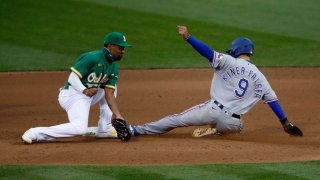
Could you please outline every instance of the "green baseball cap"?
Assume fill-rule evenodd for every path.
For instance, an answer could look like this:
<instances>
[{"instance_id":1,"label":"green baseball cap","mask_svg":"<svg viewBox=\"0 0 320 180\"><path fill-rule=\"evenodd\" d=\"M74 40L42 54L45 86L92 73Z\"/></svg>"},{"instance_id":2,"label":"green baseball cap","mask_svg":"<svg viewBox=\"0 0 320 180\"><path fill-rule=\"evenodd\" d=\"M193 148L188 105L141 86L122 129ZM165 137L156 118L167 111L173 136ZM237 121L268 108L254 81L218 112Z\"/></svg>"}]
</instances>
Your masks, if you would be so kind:
<instances>
[{"instance_id":1,"label":"green baseball cap","mask_svg":"<svg viewBox=\"0 0 320 180\"><path fill-rule=\"evenodd\" d=\"M122 33L118 32L112 32L106 35L104 40L104 44L113 44L124 47L130 47L132 46L127 43L126 42L126 38Z\"/></svg>"}]
</instances>

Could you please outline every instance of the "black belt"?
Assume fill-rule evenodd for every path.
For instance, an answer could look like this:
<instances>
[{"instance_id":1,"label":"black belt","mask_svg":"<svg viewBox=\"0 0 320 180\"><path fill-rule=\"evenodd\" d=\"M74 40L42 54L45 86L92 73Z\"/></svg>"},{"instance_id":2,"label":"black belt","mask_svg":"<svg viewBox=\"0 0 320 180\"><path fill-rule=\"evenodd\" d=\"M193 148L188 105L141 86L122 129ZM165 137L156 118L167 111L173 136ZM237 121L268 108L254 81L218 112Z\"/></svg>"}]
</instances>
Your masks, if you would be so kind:
<instances>
[{"instance_id":1,"label":"black belt","mask_svg":"<svg viewBox=\"0 0 320 180\"><path fill-rule=\"evenodd\" d=\"M214 99L214 103L221 109L225 108L224 107L222 104L215 100ZM235 118L241 119L240 118L242 117L240 115L233 113L231 116Z\"/></svg>"}]
</instances>

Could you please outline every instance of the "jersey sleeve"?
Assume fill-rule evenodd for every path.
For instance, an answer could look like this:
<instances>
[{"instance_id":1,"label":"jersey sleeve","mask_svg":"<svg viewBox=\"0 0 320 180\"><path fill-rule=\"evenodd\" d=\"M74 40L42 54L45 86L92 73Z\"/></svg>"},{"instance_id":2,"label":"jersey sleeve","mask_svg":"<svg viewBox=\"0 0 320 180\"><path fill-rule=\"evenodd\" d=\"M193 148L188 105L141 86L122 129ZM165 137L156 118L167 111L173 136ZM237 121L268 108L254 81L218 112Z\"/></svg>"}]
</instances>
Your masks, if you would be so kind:
<instances>
[{"instance_id":1,"label":"jersey sleeve","mask_svg":"<svg viewBox=\"0 0 320 180\"><path fill-rule=\"evenodd\" d=\"M210 66L215 69L220 69L224 68L229 65L231 64L232 60L234 60L234 58L226 54L221 53L216 51L213 52L213 57L211 63L210 61Z\"/></svg>"},{"instance_id":2,"label":"jersey sleeve","mask_svg":"<svg viewBox=\"0 0 320 180\"><path fill-rule=\"evenodd\" d=\"M269 103L273 102L278 101L278 99L274 91L271 87L269 83L267 81L266 86L267 84L266 89L264 95L262 97L263 102L265 103Z\"/></svg>"},{"instance_id":3,"label":"jersey sleeve","mask_svg":"<svg viewBox=\"0 0 320 180\"><path fill-rule=\"evenodd\" d=\"M72 72L76 73L80 78L82 78L89 72L91 67L92 67L93 63L93 60L91 59L86 55L81 55L78 59L75 65L70 68Z\"/></svg>"}]
</instances>

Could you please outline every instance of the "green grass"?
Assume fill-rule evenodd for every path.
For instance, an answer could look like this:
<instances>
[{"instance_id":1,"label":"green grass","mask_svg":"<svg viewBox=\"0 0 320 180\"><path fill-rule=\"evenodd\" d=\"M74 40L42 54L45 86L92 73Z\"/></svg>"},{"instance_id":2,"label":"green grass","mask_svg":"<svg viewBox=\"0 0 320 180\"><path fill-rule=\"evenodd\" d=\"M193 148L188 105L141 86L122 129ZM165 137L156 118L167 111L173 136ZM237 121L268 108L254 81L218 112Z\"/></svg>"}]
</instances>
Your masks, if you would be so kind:
<instances>
[{"instance_id":1,"label":"green grass","mask_svg":"<svg viewBox=\"0 0 320 180\"><path fill-rule=\"evenodd\" d=\"M45 70L56 70L63 69L60 67L68 67L72 64L70 63L73 58L72 56L39 49L14 45L9 45L4 43L0 43L0 48L1 50L0 55L1 57L0 66L3 71L18 71ZM69 59L69 62L65 61Z\"/></svg>"},{"instance_id":2,"label":"green grass","mask_svg":"<svg viewBox=\"0 0 320 180\"><path fill-rule=\"evenodd\" d=\"M232 0L227 1L221 0L183 0L163 0L159 1L155 0L130 0L130 4L128 0L79 0L81 1L94 2L98 4L124 8L155 14L165 15L212 23L224 25L249 30L253 30L259 32L265 32L280 35L284 35L292 37L300 37L300 38L320 41L320 34L318 33L320 30L320 8L318 0L309 0L305 1L299 0L270 0L266 1L256 0L240 0L242 1Z\"/></svg>"},{"instance_id":3,"label":"green grass","mask_svg":"<svg viewBox=\"0 0 320 180\"><path fill-rule=\"evenodd\" d=\"M318 179L320 176L320 161L310 161L308 162L274 163L264 163L258 164L254 163L246 164L222 164L210 165L158 166L80 166L36 165L14 165L0 166L0 178L3 179L7 178L10 179L140 179L151 179L155 180L160 179L180 179L189 180L199 179L203 180L208 179Z\"/></svg>"},{"instance_id":4,"label":"green grass","mask_svg":"<svg viewBox=\"0 0 320 180\"><path fill-rule=\"evenodd\" d=\"M181 24L188 25L191 34L204 42L217 51L224 52L228 49L232 40L240 36L246 36L252 39L257 47L253 61L257 66L272 66L276 67L287 66L291 67L302 66L320 66L318 58L320 54L319 21L318 7L320 7L320 1L307 1L302 4L297 1L289 3L288 8L283 8L284 3L278 5L275 0L264 2L253 1L256 6L247 6L246 12L250 11L250 19L246 13L234 16L228 15L233 11L251 2L246 0L242 6L236 1L213 1L214 9L210 11L209 1L201 1L197 3L191 0L185 1L181 7L179 1L129 1L101 1L97 0L91 1L82 0L78 1L64 0L36 0L32 1L24 0L2 0L0 6L0 71L56 70L66 70L73 64L78 56L84 52L101 48L105 34L111 31L119 31L126 34L128 42L135 46L126 50L126 55L120 63L120 68L185 68L208 67L206 60L200 56L186 43L177 34L176 25ZM272 9L275 14L263 12L262 9ZM301 11L306 12L304 16L295 14ZM242 23L237 22L244 18L249 20ZM295 13L286 13L295 10L303 8ZM235 23L230 23L233 16ZM249 21L252 26L246 26ZM272 26L272 30L265 29ZM219 8L215 7L220 4Z\"/></svg>"}]
</instances>

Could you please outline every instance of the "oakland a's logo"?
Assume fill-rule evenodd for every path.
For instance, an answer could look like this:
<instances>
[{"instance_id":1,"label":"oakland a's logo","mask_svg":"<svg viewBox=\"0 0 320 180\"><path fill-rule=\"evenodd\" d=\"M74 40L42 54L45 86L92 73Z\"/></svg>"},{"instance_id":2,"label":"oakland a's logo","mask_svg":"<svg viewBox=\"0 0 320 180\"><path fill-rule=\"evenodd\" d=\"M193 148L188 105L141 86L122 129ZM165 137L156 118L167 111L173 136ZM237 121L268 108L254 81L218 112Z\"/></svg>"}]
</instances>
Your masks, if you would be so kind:
<instances>
[{"instance_id":1,"label":"oakland a's logo","mask_svg":"<svg viewBox=\"0 0 320 180\"><path fill-rule=\"evenodd\" d=\"M106 82L107 80L106 76L105 74L102 78L102 72L99 76L99 77L97 76L95 72L92 72L88 77L87 79L89 83L101 83L99 84Z\"/></svg>"}]
</instances>

